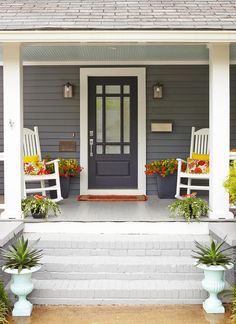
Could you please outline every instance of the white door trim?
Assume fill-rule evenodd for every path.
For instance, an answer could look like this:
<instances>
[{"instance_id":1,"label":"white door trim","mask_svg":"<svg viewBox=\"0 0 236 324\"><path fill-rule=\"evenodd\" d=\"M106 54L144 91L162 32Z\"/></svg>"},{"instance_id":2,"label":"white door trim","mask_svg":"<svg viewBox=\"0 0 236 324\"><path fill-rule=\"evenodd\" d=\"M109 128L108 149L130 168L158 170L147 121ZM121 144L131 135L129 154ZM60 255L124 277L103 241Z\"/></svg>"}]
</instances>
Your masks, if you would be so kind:
<instances>
[{"instance_id":1,"label":"white door trim","mask_svg":"<svg viewBox=\"0 0 236 324\"><path fill-rule=\"evenodd\" d=\"M80 175L80 194L125 194L129 195L142 194L146 194L146 176L144 172L146 161L146 68L118 68L110 67L108 68L81 68L80 71L80 161L81 165L84 169ZM138 89L137 93L138 97L138 170L138 189L88 189L88 76L136 76L138 79Z\"/></svg>"}]
</instances>

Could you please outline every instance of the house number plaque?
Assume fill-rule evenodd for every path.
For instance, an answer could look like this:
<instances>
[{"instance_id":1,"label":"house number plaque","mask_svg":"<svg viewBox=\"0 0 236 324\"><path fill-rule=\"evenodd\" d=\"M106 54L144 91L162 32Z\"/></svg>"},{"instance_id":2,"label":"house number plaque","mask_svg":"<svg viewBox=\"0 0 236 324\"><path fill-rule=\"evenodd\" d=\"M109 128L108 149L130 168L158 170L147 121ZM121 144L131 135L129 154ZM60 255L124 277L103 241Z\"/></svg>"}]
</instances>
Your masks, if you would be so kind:
<instances>
[{"instance_id":1,"label":"house number plaque","mask_svg":"<svg viewBox=\"0 0 236 324\"><path fill-rule=\"evenodd\" d=\"M74 141L60 141L59 144L59 151L62 152L75 152L76 150L76 142Z\"/></svg>"}]
</instances>

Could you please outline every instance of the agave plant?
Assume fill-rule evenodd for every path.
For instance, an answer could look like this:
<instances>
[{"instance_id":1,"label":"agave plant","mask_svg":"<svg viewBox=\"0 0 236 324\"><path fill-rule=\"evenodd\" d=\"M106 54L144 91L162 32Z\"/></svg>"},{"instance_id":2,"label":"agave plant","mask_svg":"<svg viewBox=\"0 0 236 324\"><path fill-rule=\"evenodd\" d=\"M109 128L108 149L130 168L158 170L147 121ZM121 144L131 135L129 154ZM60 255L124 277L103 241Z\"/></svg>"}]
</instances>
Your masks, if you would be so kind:
<instances>
[{"instance_id":1,"label":"agave plant","mask_svg":"<svg viewBox=\"0 0 236 324\"><path fill-rule=\"evenodd\" d=\"M34 246L38 241L38 240L32 244L30 246L27 238L26 240L23 235L13 244L9 246L8 250L2 249L2 256L4 263L3 270L8 269L6 268L14 269L18 269L18 273L19 273L24 269L29 269L36 266L37 266L41 264L39 262L42 256L42 250L40 249L35 249Z\"/></svg>"},{"instance_id":2,"label":"agave plant","mask_svg":"<svg viewBox=\"0 0 236 324\"><path fill-rule=\"evenodd\" d=\"M209 266L213 265L218 266L222 266L225 268L232 263L232 259L233 253L224 253L227 251L233 248L235 247L233 247L223 248L223 246L226 241L226 236L221 242L217 243L212 239L211 238L211 242L210 246L204 245L196 241L194 241L197 251L193 250L192 252L196 254L192 257L197 260L197 261L196 265L203 264Z\"/></svg>"}]
</instances>

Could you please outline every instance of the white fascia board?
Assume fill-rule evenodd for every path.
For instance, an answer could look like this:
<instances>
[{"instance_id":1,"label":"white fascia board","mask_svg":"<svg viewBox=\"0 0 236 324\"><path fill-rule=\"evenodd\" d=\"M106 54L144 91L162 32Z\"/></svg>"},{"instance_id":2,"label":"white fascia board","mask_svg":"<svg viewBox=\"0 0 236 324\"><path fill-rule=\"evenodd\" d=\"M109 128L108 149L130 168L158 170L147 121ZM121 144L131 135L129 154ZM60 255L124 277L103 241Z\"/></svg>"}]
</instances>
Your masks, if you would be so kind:
<instances>
[{"instance_id":1,"label":"white fascia board","mask_svg":"<svg viewBox=\"0 0 236 324\"><path fill-rule=\"evenodd\" d=\"M84 42L88 43L95 42L112 42L117 43L130 42L139 42L148 43L159 42L166 43L173 42L177 43L182 42L187 43L218 42L223 43L232 42L236 42L236 31L197 31L199 30L191 31L188 30L184 31L174 31L168 30L164 31L156 30L118 30L105 30L87 31L89 30L77 31L62 30L52 31L0 31L0 42L20 42L29 43L42 42L46 43L51 42Z\"/></svg>"}]
</instances>

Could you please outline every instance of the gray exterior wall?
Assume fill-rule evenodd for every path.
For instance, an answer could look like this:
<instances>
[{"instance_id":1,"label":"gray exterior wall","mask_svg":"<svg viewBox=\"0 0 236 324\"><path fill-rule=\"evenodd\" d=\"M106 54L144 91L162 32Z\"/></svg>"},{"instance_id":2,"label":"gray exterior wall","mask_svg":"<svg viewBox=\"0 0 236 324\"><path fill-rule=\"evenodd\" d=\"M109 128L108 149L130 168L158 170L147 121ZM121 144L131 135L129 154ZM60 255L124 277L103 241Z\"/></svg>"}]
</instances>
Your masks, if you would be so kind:
<instances>
[{"instance_id":1,"label":"gray exterior wall","mask_svg":"<svg viewBox=\"0 0 236 324\"><path fill-rule=\"evenodd\" d=\"M208 66L189 66L148 66L146 71L147 83L147 161L165 158L187 157L189 153L191 127L196 126L197 128L208 127L209 123L208 118ZM79 131L80 127L79 116L79 66L24 66L24 119L25 127L39 126L41 145L43 155L48 153L53 157L80 158L79 149ZM236 67L232 66L231 72L231 147L236 146L236 94L234 90L236 83ZM173 124L173 133L150 133L151 120L170 120ZM77 145L75 153L58 153L58 144L60 140L75 140ZM75 96L70 99L64 99L62 95L62 85L70 80L75 86ZM153 99L152 92L153 85L158 82L164 84L164 99ZM2 149L2 71L0 72L0 152ZM147 193L151 195L156 194L155 177L147 177ZM71 195L79 195L79 177L74 177L71 184ZM3 193L3 172L1 167L0 176L0 193Z\"/></svg>"}]
</instances>

